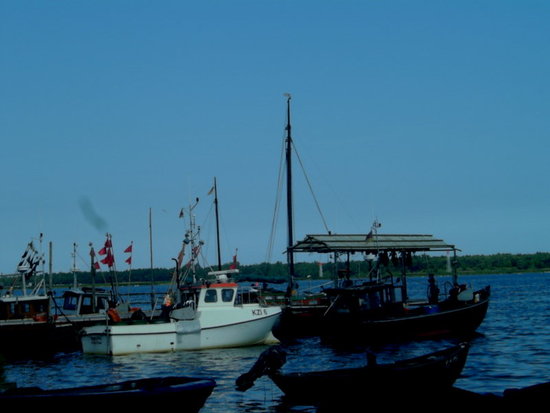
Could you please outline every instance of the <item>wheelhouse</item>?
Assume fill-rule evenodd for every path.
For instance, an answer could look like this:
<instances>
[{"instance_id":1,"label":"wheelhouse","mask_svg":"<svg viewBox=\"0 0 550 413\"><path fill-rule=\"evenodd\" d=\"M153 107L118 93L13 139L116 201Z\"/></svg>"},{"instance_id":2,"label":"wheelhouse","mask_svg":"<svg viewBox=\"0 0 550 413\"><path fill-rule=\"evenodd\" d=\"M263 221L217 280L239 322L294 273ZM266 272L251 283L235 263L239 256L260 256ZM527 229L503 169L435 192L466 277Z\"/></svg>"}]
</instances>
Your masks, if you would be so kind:
<instances>
[{"instance_id":1,"label":"wheelhouse","mask_svg":"<svg viewBox=\"0 0 550 413\"><path fill-rule=\"evenodd\" d=\"M49 314L50 302L49 297L45 296L20 296L14 295L12 296L4 296L0 301L0 320L41 319L47 319Z\"/></svg>"},{"instance_id":2,"label":"wheelhouse","mask_svg":"<svg viewBox=\"0 0 550 413\"><path fill-rule=\"evenodd\" d=\"M72 289L64 292L63 297L63 310L71 313L72 314L82 315L105 312L110 308L110 294L103 289L95 289L85 288L79 289Z\"/></svg>"}]
</instances>

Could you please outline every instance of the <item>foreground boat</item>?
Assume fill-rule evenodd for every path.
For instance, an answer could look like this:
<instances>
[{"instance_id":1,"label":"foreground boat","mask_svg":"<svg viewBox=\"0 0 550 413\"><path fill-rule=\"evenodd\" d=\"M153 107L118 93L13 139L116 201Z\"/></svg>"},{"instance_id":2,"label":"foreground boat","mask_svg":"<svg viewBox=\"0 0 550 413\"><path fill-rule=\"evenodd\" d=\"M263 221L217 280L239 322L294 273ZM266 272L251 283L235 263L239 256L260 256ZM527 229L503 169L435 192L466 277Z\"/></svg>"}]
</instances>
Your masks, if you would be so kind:
<instances>
[{"instance_id":1,"label":"foreground boat","mask_svg":"<svg viewBox=\"0 0 550 413\"><path fill-rule=\"evenodd\" d=\"M177 403L179 412L196 412L200 410L216 385L214 379L183 377L164 377L133 380L110 384L58 389L48 390L35 387L26 387L22 388L14 387L0 392L0 402L4 407L11 406L16 406L20 408L32 407L59 407L68 403L77 403L82 408L117 406L117 403L123 403L123 408L134 407L143 407L145 403Z\"/></svg>"},{"instance_id":2,"label":"foreground boat","mask_svg":"<svg viewBox=\"0 0 550 413\"><path fill-rule=\"evenodd\" d=\"M469 346L466 342L454 347L422 356L387 364L379 364L373 359L364 367L293 373L284 373L280 371L286 360L286 355L278 346L265 351L251 369L237 379L237 389L243 391L251 387L256 379L266 374L290 400L314 404L339 401L345 399L366 400L370 401L390 395L421 394L442 391L451 387L461 373L466 362Z\"/></svg>"}]
</instances>

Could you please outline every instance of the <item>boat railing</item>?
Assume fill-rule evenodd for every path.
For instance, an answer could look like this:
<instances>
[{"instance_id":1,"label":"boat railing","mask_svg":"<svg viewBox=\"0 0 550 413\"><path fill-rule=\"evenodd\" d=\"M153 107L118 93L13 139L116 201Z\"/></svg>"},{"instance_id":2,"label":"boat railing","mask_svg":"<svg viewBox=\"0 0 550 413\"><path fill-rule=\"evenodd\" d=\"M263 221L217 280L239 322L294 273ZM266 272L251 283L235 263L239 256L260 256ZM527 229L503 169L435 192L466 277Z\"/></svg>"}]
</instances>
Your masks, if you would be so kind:
<instances>
[{"instance_id":1,"label":"boat railing","mask_svg":"<svg viewBox=\"0 0 550 413\"><path fill-rule=\"evenodd\" d=\"M306 293L311 292L315 290L322 290L325 286L334 284L334 281L327 281L327 282L317 285L306 288L303 288L302 291Z\"/></svg>"},{"instance_id":2,"label":"boat railing","mask_svg":"<svg viewBox=\"0 0 550 413\"><path fill-rule=\"evenodd\" d=\"M259 295L257 290L251 289L239 289L234 303L235 306L239 305L250 304L256 304L260 303L261 304L263 300L260 299Z\"/></svg>"}]
</instances>

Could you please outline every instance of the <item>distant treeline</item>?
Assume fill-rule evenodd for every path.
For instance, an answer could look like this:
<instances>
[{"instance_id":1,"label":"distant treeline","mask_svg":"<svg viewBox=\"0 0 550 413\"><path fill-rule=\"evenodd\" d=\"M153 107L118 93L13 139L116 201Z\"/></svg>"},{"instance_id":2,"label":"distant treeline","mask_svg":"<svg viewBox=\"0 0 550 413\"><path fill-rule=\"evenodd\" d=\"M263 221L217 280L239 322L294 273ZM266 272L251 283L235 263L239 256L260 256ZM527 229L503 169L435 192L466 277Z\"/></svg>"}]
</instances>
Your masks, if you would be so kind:
<instances>
[{"instance_id":1,"label":"distant treeline","mask_svg":"<svg viewBox=\"0 0 550 413\"><path fill-rule=\"evenodd\" d=\"M459 256L457 260L457 269L459 274L488 274L511 273L540 272L550 271L550 253L539 252L532 254L510 254L476 255ZM106 272L96 272L95 279L96 284L110 284L116 278L118 283L142 284L147 283L165 283L171 280L174 269L164 268L154 269L134 269L130 272L126 271L113 274ZM234 278L239 281L247 281L286 282L288 278L287 263L277 262L239 266L239 272ZM431 256L422 254L414 256L407 268L408 275L425 275L432 272L437 275L448 274L450 265L448 258L444 256ZM320 274L320 267L318 263L312 262L300 262L295 264L295 270L297 278L318 278ZM372 262L355 260L350 262L349 268L351 277L367 277L374 264ZM328 279L341 276L346 268L346 262L326 263L322 265L322 277ZM72 285L74 278L73 273L55 273L50 276L55 285ZM78 284L90 285L92 281L91 272L80 272L76 274ZM17 280L13 277L1 276L0 283L6 289ZM391 272L397 275L402 271L399 263L390 261L388 267ZM197 267L196 272L197 279L206 278L209 269ZM50 275L46 274L46 280L49 281ZM228 268L230 264L226 264L223 268Z\"/></svg>"}]
</instances>

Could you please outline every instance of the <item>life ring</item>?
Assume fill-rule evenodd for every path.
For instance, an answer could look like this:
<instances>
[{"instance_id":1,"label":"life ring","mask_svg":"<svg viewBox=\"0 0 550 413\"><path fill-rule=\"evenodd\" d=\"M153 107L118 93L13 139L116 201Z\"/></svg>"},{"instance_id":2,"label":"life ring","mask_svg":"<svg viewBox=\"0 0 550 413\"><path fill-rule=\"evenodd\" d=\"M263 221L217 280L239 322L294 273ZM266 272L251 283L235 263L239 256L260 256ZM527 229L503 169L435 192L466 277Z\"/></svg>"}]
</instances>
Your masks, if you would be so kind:
<instances>
[{"instance_id":1,"label":"life ring","mask_svg":"<svg viewBox=\"0 0 550 413\"><path fill-rule=\"evenodd\" d=\"M107 311L107 313L108 315L112 322L120 322L121 320L121 318L116 309L112 308Z\"/></svg>"}]
</instances>

